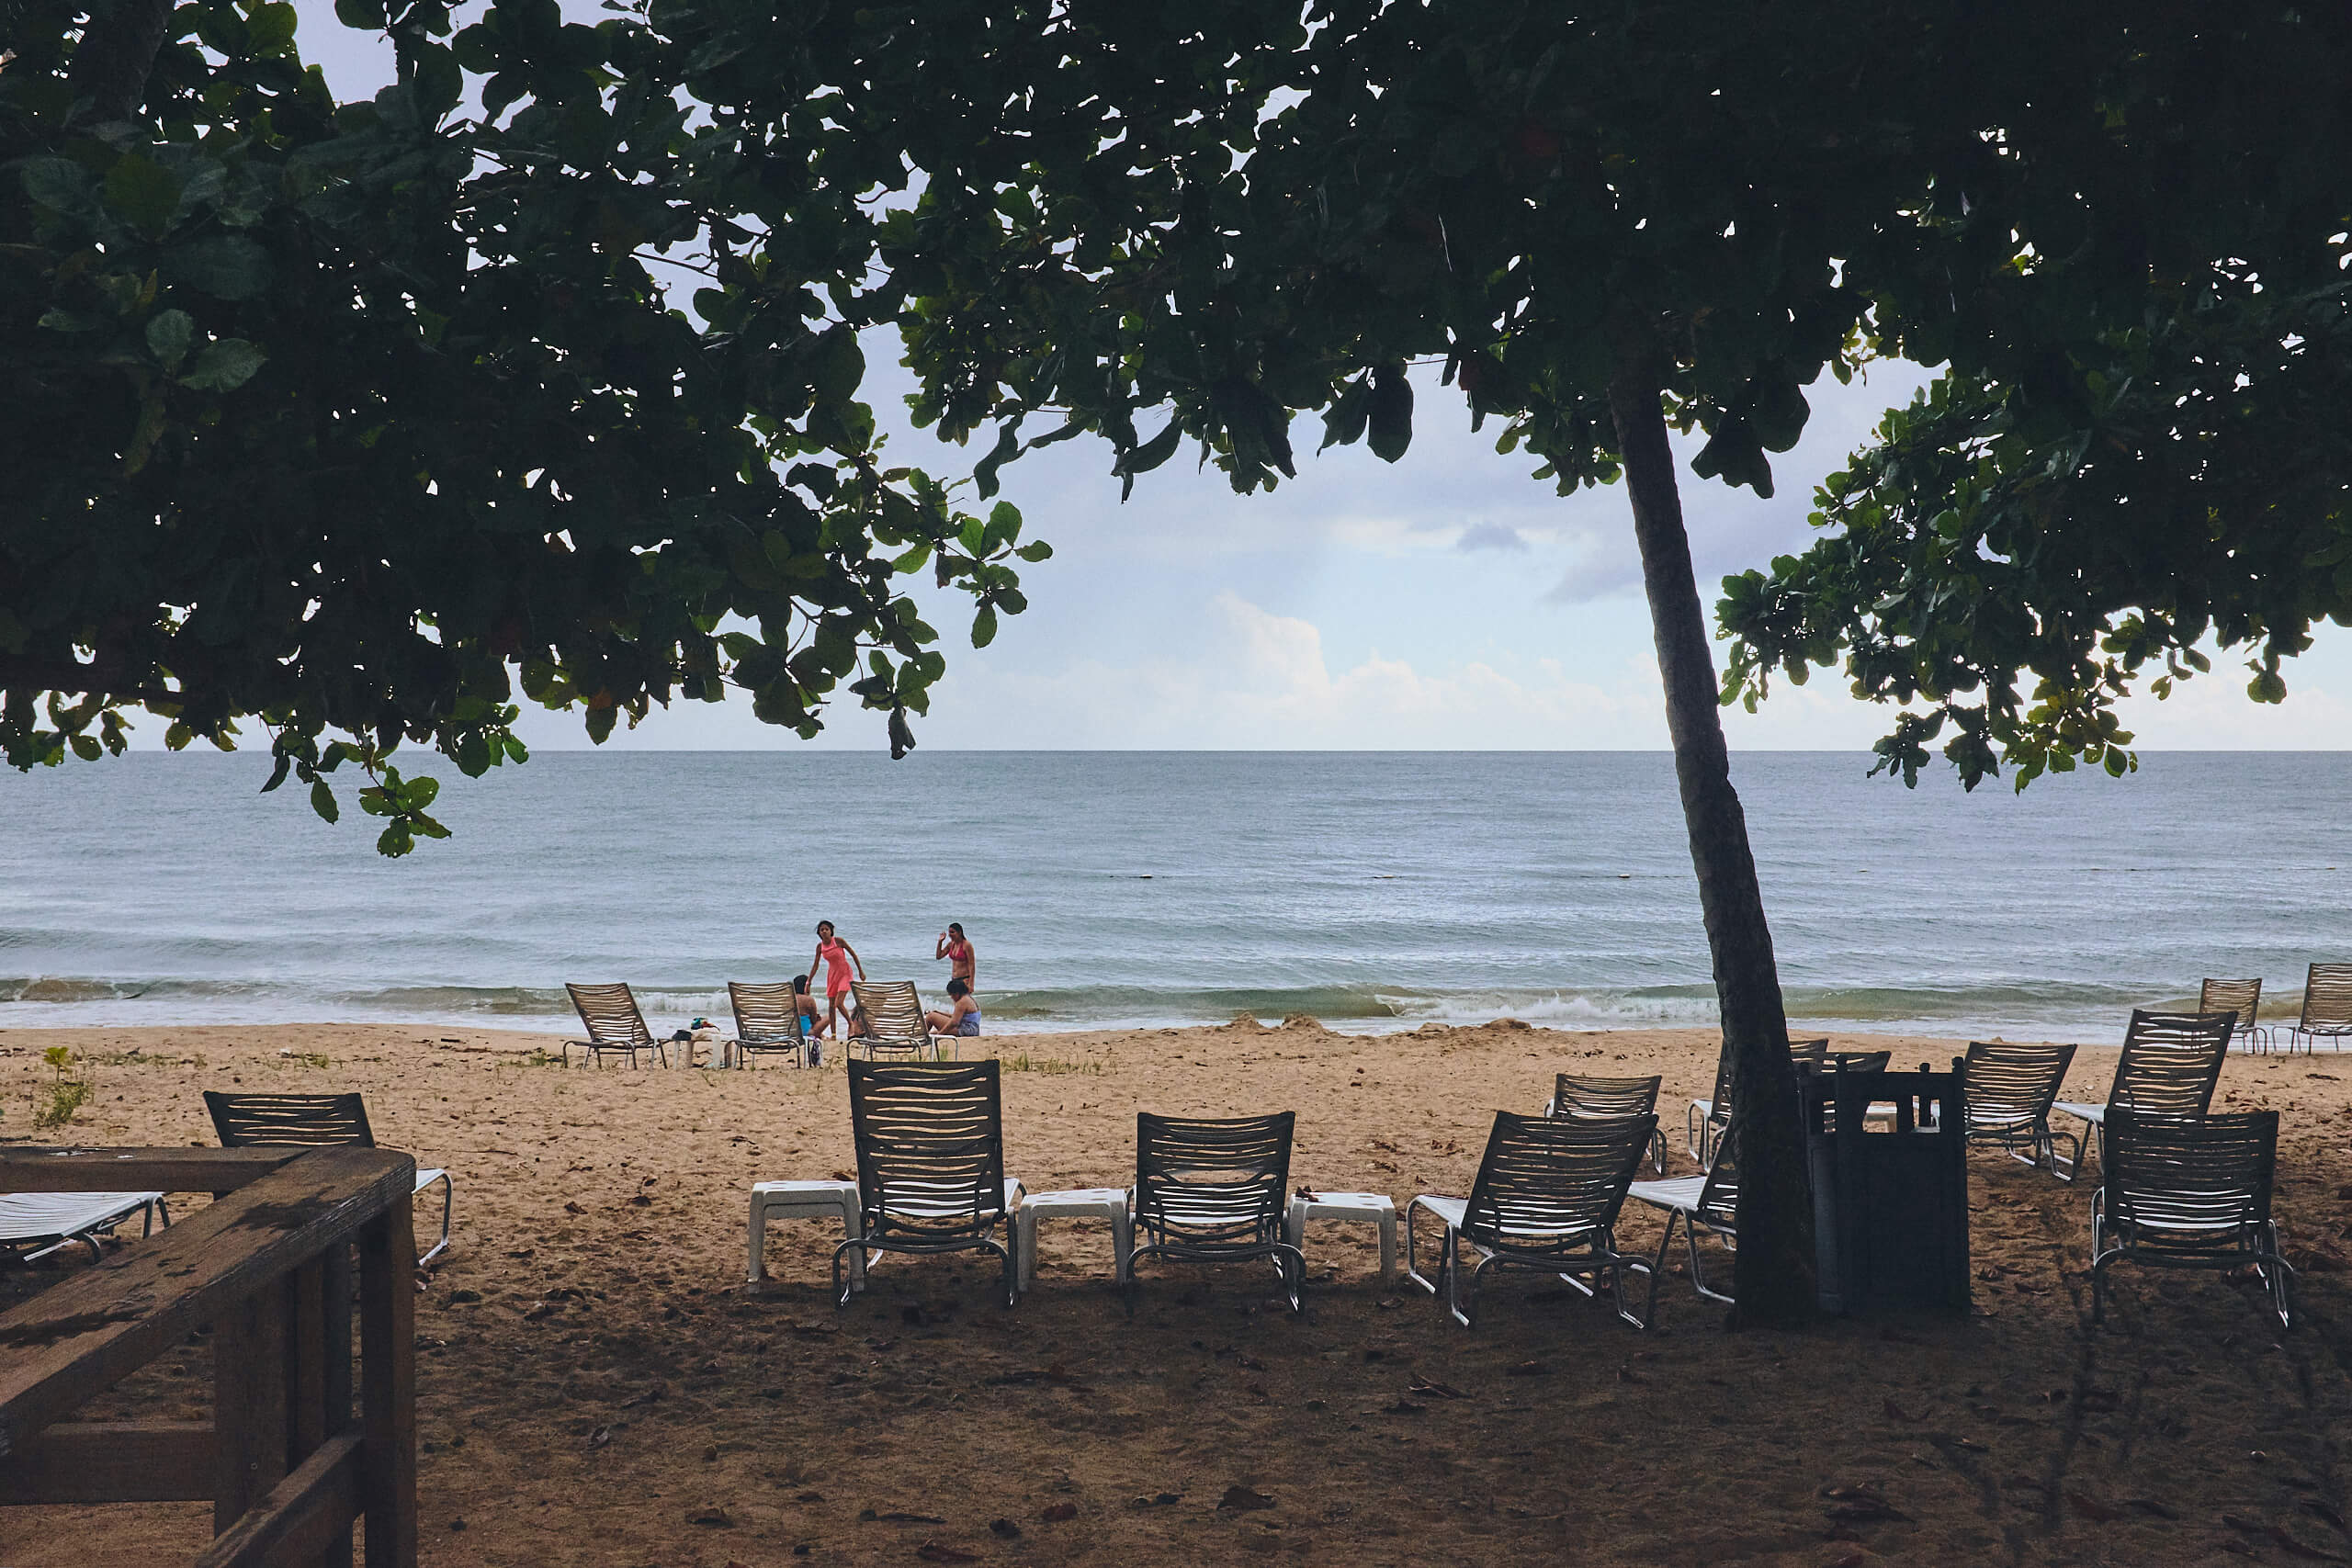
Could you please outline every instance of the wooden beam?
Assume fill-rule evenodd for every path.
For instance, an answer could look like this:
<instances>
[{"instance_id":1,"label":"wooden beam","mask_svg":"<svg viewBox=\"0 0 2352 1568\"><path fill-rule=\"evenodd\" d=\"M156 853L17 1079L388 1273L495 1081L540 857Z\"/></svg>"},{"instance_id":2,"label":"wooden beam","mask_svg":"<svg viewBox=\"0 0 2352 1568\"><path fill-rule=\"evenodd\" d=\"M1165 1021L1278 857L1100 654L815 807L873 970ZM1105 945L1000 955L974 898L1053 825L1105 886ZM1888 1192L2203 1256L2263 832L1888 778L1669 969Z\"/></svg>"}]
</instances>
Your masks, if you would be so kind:
<instances>
[{"instance_id":1,"label":"wooden beam","mask_svg":"<svg viewBox=\"0 0 2352 1568\"><path fill-rule=\"evenodd\" d=\"M0 1505L187 1501L207 1500L214 1495L215 1430L207 1423L62 1422L50 1426L16 1455L0 1462Z\"/></svg>"},{"instance_id":2,"label":"wooden beam","mask_svg":"<svg viewBox=\"0 0 2352 1568\"><path fill-rule=\"evenodd\" d=\"M68 1278L0 1316L0 1461L14 1453L32 1436L178 1342L185 1335L394 1208L407 1215L415 1167L410 1156L394 1151L345 1145L314 1149L215 1201L168 1229Z\"/></svg>"},{"instance_id":3,"label":"wooden beam","mask_svg":"<svg viewBox=\"0 0 2352 1568\"><path fill-rule=\"evenodd\" d=\"M214 1319L215 1425L219 1435L214 1526L216 1535L225 1533L288 1473L290 1299L293 1275L267 1281L246 1298L225 1308Z\"/></svg>"},{"instance_id":4,"label":"wooden beam","mask_svg":"<svg viewBox=\"0 0 2352 1568\"><path fill-rule=\"evenodd\" d=\"M285 1146L232 1149L147 1147L28 1146L0 1149L0 1192L144 1191L225 1193L274 1172L304 1152Z\"/></svg>"},{"instance_id":5,"label":"wooden beam","mask_svg":"<svg viewBox=\"0 0 2352 1568\"><path fill-rule=\"evenodd\" d=\"M367 1439L363 1481L365 1568L416 1568L419 1534L415 1486L413 1233L411 1194L405 1190L390 1209L361 1229L358 1246L361 1273L360 1385L362 1419Z\"/></svg>"},{"instance_id":6,"label":"wooden beam","mask_svg":"<svg viewBox=\"0 0 2352 1568\"><path fill-rule=\"evenodd\" d=\"M312 1456L280 1482L196 1558L196 1568L310 1568L340 1539L347 1546L359 1505L364 1440L359 1433L347 1431L329 1438Z\"/></svg>"}]
</instances>

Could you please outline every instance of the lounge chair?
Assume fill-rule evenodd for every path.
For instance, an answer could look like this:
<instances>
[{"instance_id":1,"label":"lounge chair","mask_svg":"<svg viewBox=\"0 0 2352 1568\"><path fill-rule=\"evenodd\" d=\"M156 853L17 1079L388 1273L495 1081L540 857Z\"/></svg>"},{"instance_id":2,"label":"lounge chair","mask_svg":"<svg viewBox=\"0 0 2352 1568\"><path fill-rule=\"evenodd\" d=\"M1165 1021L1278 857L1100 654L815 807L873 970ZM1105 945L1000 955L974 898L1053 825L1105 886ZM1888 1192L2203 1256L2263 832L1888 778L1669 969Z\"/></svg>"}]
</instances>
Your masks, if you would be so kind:
<instances>
[{"instance_id":1,"label":"lounge chair","mask_svg":"<svg viewBox=\"0 0 2352 1568\"><path fill-rule=\"evenodd\" d=\"M2292 1326L2292 1270L2283 1258L2270 1211L2278 1117L2276 1111L2211 1115L2189 1122L2115 1107L2105 1128L2105 1179L2092 1201L2093 1322L2103 1321L2106 1271L2117 1259L2165 1267L2225 1269L2251 1264L2265 1286L2273 1310L2284 1328Z\"/></svg>"},{"instance_id":2,"label":"lounge chair","mask_svg":"<svg viewBox=\"0 0 2352 1568\"><path fill-rule=\"evenodd\" d=\"M1662 1077L1587 1077L1564 1073L1555 1076L1555 1092L1544 1113L1548 1117L1573 1116L1589 1119L1608 1119L1628 1115L1654 1115ZM1666 1145L1662 1131L1654 1133L1650 1151L1656 1170L1662 1176L1667 1168Z\"/></svg>"},{"instance_id":3,"label":"lounge chair","mask_svg":"<svg viewBox=\"0 0 2352 1568\"><path fill-rule=\"evenodd\" d=\"M222 1148L270 1145L327 1146L353 1145L376 1147L361 1094L229 1094L207 1090L202 1095ZM437 1182L445 1189L438 1241L417 1258L422 1267L449 1248L454 1183L445 1169L418 1168L412 1191L418 1194Z\"/></svg>"},{"instance_id":4,"label":"lounge chair","mask_svg":"<svg viewBox=\"0 0 2352 1568\"><path fill-rule=\"evenodd\" d=\"M667 1067L666 1046L650 1033L630 987L625 983L580 985L567 983L567 989L582 1021L587 1039L562 1043L562 1058L568 1066L570 1049L576 1045L583 1048L583 1060L592 1063L604 1055L626 1055L632 1068L638 1067L638 1053L650 1052L661 1065Z\"/></svg>"},{"instance_id":5,"label":"lounge chair","mask_svg":"<svg viewBox=\"0 0 2352 1568\"><path fill-rule=\"evenodd\" d=\"M142 1235L152 1234L159 1221L167 1227L170 1220L161 1192L68 1191L0 1194L0 1247L36 1248L17 1255L27 1264L77 1244L88 1247L94 1262L103 1257L99 1239L112 1235L118 1225L134 1214L143 1214Z\"/></svg>"},{"instance_id":6,"label":"lounge chair","mask_svg":"<svg viewBox=\"0 0 2352 1568\"><path fill-rule=\"evenodd\" d=\"M1695 1292L1702 1298L1730 1304L1736 1299L1733 1295L1709 1288L1704 1281L1699 1239L1702 1232L1715 1237L1728 1249L1736 1250L1737 1142L1738 1122L1724 1127L1715 1145L1716 1156L1703 1175L1631 1184L1627 1196L1666 1213L1666 1225L1652 1270L1652 1307L1678 1223L1684 1227L1690 1277Z\"/></svg>"},{"instance_id":7,"label":"lounge chair","mask_svg":"<svg viewBox=\"0 0 2352 1568\"><path fill-rule=\"evenodd\" d=\"M1003 1262L1006 1305L1018 1300L1015 1213L1024 1189L1004 1174L999 1063L988 1058L972 1064L847 1062L854 1141L856 1152L862 1234L834 1249L832 1282L837 1304L847 1305L855 1280L844 1282L843 1259L853 1249L863 1247L867 1269L885 1252L928 1255L973 1250L993 1253Z\"/></svg>"},{"instance_id":8,"label":"lounge chair","mask_svg":"<svg viewBox=\"0 0 2352 1568\"><path fill-rule=\"evenodd\" d=\"M1408 1276L1435 1295L1440 1285L1420 1271L1416 1246L1418 1215L1426 1212L1444 1226L1438 1265L1450 1314L1464 1327L1475 1326L1479 1285L1487 1270L1518 1269L1555 1275L1589 1295L1606 1280L1617 1314L1639 1328L1649 1321L1627 1308L1623 1280L1627 1270L1648 1271L1646 1261L1619 1252L1613 1231L1630 1184L1657 1129L1654 1113L1606 1119L1575 1117L1532 1118L1498 1111L1476 1177L1466 1199L1423 1193L1415 1197L1406 1211ZM1462 1248L1466 1245L1482 1255L1469 1275L1467 1301L1464 1300Z\"/></svg>"},{"instance_id":9,"label":"lounge chair","mask_svg":"<svg viewBox=\"0 0 2352 1568\"><path fill-rule=\"evenodd\" d=\"M2237 1015L2235 1040L2249 1053L2258 1047L2267 1051L2276 1043L2273 1030L2257 1022L2263 981L2259 978L2236 980L2207 978L2202 980L2197 1011L2202 1014L2231 1010Z\"/></svg>"},{"instance_id":10,"label":"lounge chair","mask_svg":"<svg viewBox=\"0 0 2352 1568\"><path fill-rule=\"evenodd\" d=\"M2109 1097L2104 1104L2056 1101L2052 1108L2078 1119L2101 1134L2110 1108L2128 1107L2145 1113L2194 1120L2206 1115L2236 1021L2234 1011L2200 1014L2167 1014L2134 1010Z\"/></svg>"},{"instance_id":11,"label":"lounge chair","mask_svg":"<svg viewBox=\"0 0 2352 1568\"><path fill-rule=\"evenodd\" d=\"M901 1055L913 1058L938 1054L941 1039L931 1034L914 982L860 982L854 984L854 998L865 1021L864 1041L870 1060L883 1054Z\"/></svg>"},{"instance_id":12,"label":"lounge chair","mask_svg":"<svg viewBox=\"0 0 2352 1568\"><path fill-rule=\"evenodd\" d=\"M1134 1265L1145 1258L1159 1257L1181 1263L1222 1264L1272 1258L1293 1313L1301 1310L1305 1269L1302 1251L1285 1238L1289 1169L1295 1114L1287 1112L1236 1119L1169 1118L1138 1111L1136 1132L1136 1179L1133 1202L1133 1226L1139 1241L1127 1261L1125 1302L1132 1316L1139 1287Z\"/></svg>"},{"instance_id":13,"label":"lounge chair","mask_svg":"<svg viewBox=\"0 0 2352 1568\"><path fill-rule=\"evenodd\" d=\"M817 1063L816 1043L808 1032L808 1021L797 1006L798 994L790 983L748 984L729 981L729 987L738 1034L729 1043L738 1066L747 1066L755 1054L789 1054L797 1066L814 1066Z\"/></svg>"},{"instance_id":14,"label":"lounge chair","mask_svg":"<svg viewBox=\"0 0 2352 1568\"><path fill-rule=\"evenodd\" d=\"M2290 1028L2289 1049L2293 1050L2299 1043L2307 1051L2315 1049L2317 1039L2329 1038L2340 1051L2346 1036L2352 1036L2352 963L2311 964L2299 1021Z\"/></svg>"},{"instance_id":15,"label":"lounge chair","mask_svg":"<svg viewBox=\"0 0 2352 1568\"><path fill-rule=\"evenodd\" d=\"M1962 1068L1967 1143L2002 1148L2012 1157L2033 1167L2044 1164L2063 1179L2070 1180L2081 1163L2082 1139L2074 1133L2053 1133L2048 1120L2076 1046L1970 1042ZM2060 1172L2055 1145L2061 1137L2072 1145L2072 1153L2064 1172Z\"/></svg>"},{"instance_id":16,"label":"lounge chair","mask_svg":"<svg viewBox=\"0 0 2352 1568\"><path fill-rule=\"evenodd\" d=\"M1725 1042L1720 1054L1714 1087L1709 1099L1692 1100L1687 1115L1688 1146L1691 1156L1703 1168L1712 1163L1713 1150L1735 1111L1730 1094L1732 1055L1729 1041ZM1828 1059L1828 1038L1788 1042L1793 1065L1803 1071L1808 1061L1818 1066Z\"/></svg>"}]
</instances>

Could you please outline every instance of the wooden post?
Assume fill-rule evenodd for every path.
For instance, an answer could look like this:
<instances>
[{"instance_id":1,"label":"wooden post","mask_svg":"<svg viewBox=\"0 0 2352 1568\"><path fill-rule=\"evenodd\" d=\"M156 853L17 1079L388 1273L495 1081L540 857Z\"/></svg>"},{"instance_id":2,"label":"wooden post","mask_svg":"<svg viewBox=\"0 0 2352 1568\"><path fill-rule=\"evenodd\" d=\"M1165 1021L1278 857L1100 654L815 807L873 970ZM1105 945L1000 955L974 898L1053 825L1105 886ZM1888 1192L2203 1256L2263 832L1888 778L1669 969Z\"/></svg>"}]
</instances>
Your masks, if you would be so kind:
<instances>
[{"instance_id":1,"label":"wooden post","mask_svg":"<svg viewBox=\"0 0 2352 1568\"><path fill-rule=\"evenodd\" d=\"M288 1291L286 1280L270 1280L220 1314L214 1324L215 1424L218 1438L214 1529L216 1535L229 1530L253 1505L283 1479L288 1470Z\"/></svg>"},{"instance_id":2,"label":"wooden post","mask_svg":"<svg viewBox=\"0 0 2352 1568\"><path fill-rule=\"evenodd\" d=\"M366 1568L415 1568L418 1542L415 1491L413 1277L415 1269L411 1194L402 1194L386 1212L366 1224L359 1234L361 1284L360 1379L365 1451L361 1493Z\"/></svg>"}]
</instances>

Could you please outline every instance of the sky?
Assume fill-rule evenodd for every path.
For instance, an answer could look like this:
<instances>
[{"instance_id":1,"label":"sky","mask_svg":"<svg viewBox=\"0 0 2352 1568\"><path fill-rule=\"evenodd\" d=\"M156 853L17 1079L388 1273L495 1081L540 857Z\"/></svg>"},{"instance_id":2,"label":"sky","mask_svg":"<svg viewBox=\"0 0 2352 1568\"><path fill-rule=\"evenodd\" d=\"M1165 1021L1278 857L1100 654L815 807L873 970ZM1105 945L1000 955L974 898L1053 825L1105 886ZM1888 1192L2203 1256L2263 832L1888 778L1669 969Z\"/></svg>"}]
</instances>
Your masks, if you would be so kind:
<instances>
[{"instance_id":1,"label":"sky","mask_svg":"<svg viewBox=\"0 0 2352 1568\"><path fill-rule=\"evenodd\" d=\"M1236 497L1215 468L1195 471L1186 452L1140 479L1123 506L1108 446L1085 437L1026 456L1002 470L1003 493L1056 555L1021 571L1030 604L982 651L968 647L969 609L927 588L921 594L950 666L915 730L920 745L942 749L1654 750L1668 745L1629 512L1621 486L1561 500L1524 456L1495 453L1496 424L1474 435L1460 395L1420 377L1412 450L1391 467L1361 446L1306 456L1321 433L1311 416L1295 424L1300 476L1270 494ZM1720 577L1805 547L1813 488L1867 439L1883 409L1907 400L1929 374L1908 364L1882 364L1848 388L1822 378L1803 441L1773 460L1778 495L1768 501L1690 475L1683 445L1682 496L1702 594L1712 603ZM2289 701L2274 707L2249 702L2236 660L2224 658L2166 701L2134 698L2122 716L2143 749L2352 749L2352 631L2330 626L2288 671ZM1852 698L1834 670L1800 690L1778 682L1758 715L1725 710L1729 743L1742 749L1862 750L1892 725L1891 711ZM811 744L756 722L744 700L662 710L607 744L625 748L741 749ZM953 449L907 424L901 400L911 385L888 336L868 336L866 397L889 436L890 459L950 477L966 472L985 446ZM342 98L368 96L390 77L389 43L338 25L328 0L299 0L300 46ZM874 750L886 744L882 716L836 706L817 745ZM519 728L535 748L586 746L578 716L530 712Z\"/></svg>"}]
</instances>

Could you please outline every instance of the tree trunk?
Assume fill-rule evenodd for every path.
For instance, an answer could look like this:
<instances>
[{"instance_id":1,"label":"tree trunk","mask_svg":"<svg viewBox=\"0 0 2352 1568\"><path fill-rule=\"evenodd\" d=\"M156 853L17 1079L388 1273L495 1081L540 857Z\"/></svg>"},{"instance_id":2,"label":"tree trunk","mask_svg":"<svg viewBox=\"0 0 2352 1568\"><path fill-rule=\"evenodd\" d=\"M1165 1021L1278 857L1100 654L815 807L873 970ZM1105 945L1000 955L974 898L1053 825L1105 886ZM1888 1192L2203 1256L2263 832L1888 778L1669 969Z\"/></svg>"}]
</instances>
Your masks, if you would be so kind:
<instances>
[{"instance_id":1,"label":"tree trunk","mask_svg":"<svg viewBox=\"0 0 2352 1568\"><path fill-rule=\"evenodd\" d=\"M146 83L168 28L174 5L165 0L97 0L73 55L68 79L75 96L92 99L91 118L100 122L132 118L143 102Z\"/></svg>"},{"instance_id":2,"label":"tree trunk","mask_svg":"<svg viewBox=\"0 0 2352 1568\"><path fill-rule=\"evenodd\" d=\"M1718 996L1724 1046L1732 1060L1731 1100L1741 1114L1734 1325L1786 1327L1816 1315L1811 1203L1793 1069L1774 955L1741 804L1730 780L1712 649L1697 589L1661 402L1661 377L1651 351L1638 340L1620 353L1609 393L1641 556L1679 789Z\"/></svg>"}]
</instances>

